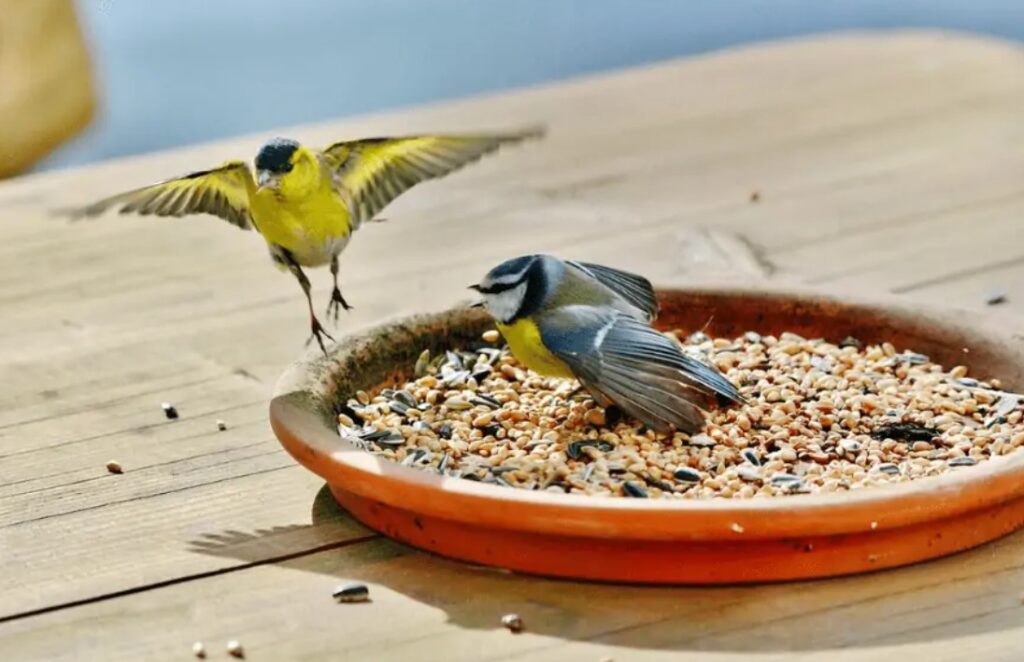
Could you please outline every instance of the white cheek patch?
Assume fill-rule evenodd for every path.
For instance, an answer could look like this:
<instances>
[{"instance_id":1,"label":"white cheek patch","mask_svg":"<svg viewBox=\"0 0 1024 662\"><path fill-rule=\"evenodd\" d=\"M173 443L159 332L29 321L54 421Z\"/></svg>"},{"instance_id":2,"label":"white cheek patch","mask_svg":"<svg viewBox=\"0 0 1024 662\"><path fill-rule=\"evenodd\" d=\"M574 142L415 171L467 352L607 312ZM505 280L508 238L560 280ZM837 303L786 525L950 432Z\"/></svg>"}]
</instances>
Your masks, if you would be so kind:
<instances>
[{"instance_id":1,"label":"white cheek patch","mask_svg":"<svg viewBox=\"0 0 1024 662\"><path fill-rule=\"evenodd\" d=\"M497 293L485 296L485 306L487 310L493 317L499 321L504 322L510 321L514 317L521 307L527 284L524 282L514 288Z\"/></svg>"}]
</instances>

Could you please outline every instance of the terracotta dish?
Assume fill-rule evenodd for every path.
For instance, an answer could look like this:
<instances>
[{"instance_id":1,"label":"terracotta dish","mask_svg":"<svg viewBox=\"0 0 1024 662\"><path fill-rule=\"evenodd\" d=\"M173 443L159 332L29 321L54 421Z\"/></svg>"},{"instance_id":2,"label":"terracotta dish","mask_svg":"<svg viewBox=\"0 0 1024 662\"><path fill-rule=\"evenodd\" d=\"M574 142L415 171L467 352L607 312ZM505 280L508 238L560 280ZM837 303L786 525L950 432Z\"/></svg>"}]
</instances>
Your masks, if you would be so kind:
<instances>
[{"instance_id":1,"label":"terracotta dish","mask_svg":"<svg viewBox=\"0 0 1024 662\"><path fill-rule=\"evenodd\" d=\"M857 491L750 499L680 500L601 498L514 489L447 477L392 463L355 447L337 434L337 407L359 389L369 389L409 373L421 349L439 350L475 341L491 323L480 310L457 309L442 313L412 317L346 338L328 358L313 353L290 368L280 380L269 410L273 429L288 453L327 481L338 502L366 525L390 537L448 557L535 574L607 581L704 584L760 582L840 575L893 567L949 554L1001 537L1024 525L1024 453L1019 452L935 477ZM771 335L785 331L837 341L851 335L869 344L885 341L926 354L943 365L967 364L979 379L999 378L1010 391L1024 387L1024 336L1011 321L973 312L922 309L897 299L861 302L813 293L704 288L660 290L663 328L699 329L713 316L708 334L735 337L749 330Z\"/></svg>"}]
</instances>

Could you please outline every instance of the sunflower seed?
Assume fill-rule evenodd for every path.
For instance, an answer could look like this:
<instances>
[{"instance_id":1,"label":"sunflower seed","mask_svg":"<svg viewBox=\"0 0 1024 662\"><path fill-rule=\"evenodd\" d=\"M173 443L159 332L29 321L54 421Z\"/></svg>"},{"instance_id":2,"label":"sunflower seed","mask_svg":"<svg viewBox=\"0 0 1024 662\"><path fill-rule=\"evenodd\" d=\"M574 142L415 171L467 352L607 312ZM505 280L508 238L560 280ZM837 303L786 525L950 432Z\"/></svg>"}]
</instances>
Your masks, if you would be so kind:
<instances>
[{"instance_id":1,"label":"sunflower seed","mask_svg":"<svg viewBox=\"0 0 1024 662\"><path fill-rule=\"evenodd\" d=\"M399 390L394 392L394 399L401 402L410 408L417 407L418 403L414 396L406 390Z\"/></svg>"},{"instance_id":2,"label":"sunflower seed","mask_svg":"<svg viewBox=\"0 0 1024 662\"><path fill-rule=\"evenodd\" d=\"M788 486L795 483L799 483L803 480L798 476L789 473L782 472L771 475L770 483L776 486Z\"/></svg>"},{"instance_id":3,"label":"sunflower seed","mask_svg":"<svg viewBox=\"0 0 1024 662\"><path fill-rule=\"evenodd\" d=\"M622 486L625 496L636 498L647 498L647 492L642 487L631 481L624 481Z\"/></svg>"},{"instance_id":4,"label":"sunflower seed","mask_svg":"<svg viewBox=\"0 0 1024 662\"><path fill-rule=\"evenodd\" d=\"M442 380L442 381L446 386L451 387L464 383L470 376L470 372L466 370L459 370L448 373Z\"/></svg>"},{"instance_id":5,"label":"sunflower seed","mask_svg":"<svg viewBox=\"0 0 1024 662\"><path fill-rule=\"evenodd\" d=\"M335 599L342 603L350 603L365 602L369 600L369 592L368 588L365 584L357 583L351 583L349 584L341 585L335 588L332 594Z\"/></svg>"},{"instance_id":6,"label":"sunflower seed","mask_svg":"<svg viewBox=\"0 0 1024 662\"><path fill-rule=\"evenodd\" d=\"M452 433L452 428L451 424L446 422L441 425L437 430L437 434L444 439L451 439Z\"/></svg>"},{"instance_id":7,"label":"sunflower seed","mask_svg":"<svg viewBox=\"0 0 1024 662\"><path fill-rule=\"evenodd\" d=\"M880 426L871 432L870 436L878 440L883 440L888 439L910 441L930 441L940 434L936 430L920 425L912 423L896 423Z\"/></svg>"},{"instance_id":8,"label":"sunflower seed","mask_svg":"<svg viewBox=\"0 0 1024 662\"><path fill-rule=\"evenodd\" d=\"M443 473L447 465L449 457L449 455L446 451L442 456L438 463L437 469L439 473Z\"/></svg>"},{"instance_id":9,"label":"sunflower seed","mask_svg":"<svg viewBox=\"0 0 1024 662\"><path fill-rule=\"evenodd\" d=\"M413 466L425 458L429 457L430 453L423 449L415 449L404 458L401 463L404 466Z\"/></svg>"},{"instance_id":10,"label":"sunflower seed","mask_svg":"<svg viewBox=\"0 0 1024 662\"><path fill-rule=\"evenodd\" d=\"M403 403L397 400L391 400L388 404L389 408L394 412L402 416L406 416L410 408L410 407Z\"/></svg>"},{"instance_id":11,"label":"sunflower seed","mask_svg":"<svg viewBox=\"0 0 1024 662\"><path fill-rule=\"evenodd\" d=\"M484 394L478 394L469 401L474 405L477 405L489 407L493 409L499 409L503 406L501 403L492 397Z\"/></svg>"},{"instance_id":12,"label":"sunflower seed","mask_svg":"<svg viewBox=\"0 0 1024 662\"><path fill-rule=\"evenodd\" d=\"M689 467L681 467L676 469L673 473L674 478L682 482L693 483L701 482L701 473Z\"/></svg>"},{"instance_id":13,"label":"sunflower seed","mask_svg":"<svg viewBox=\"0 0 1024 662\"><path fill-rule=\"evenodd\" d=\"M874 470L883 473L890 475L900 475L901 472L899 466L893 463L888 462L875 465Z\"/></svg>"},{"instance_id":14,"label":"sunflower seed","mask_svg":"<svg viewBox=\"0 0 1024 662\"><path fill-rule=\"evenodd\" d=\"M370 442L382 447L396 448L402 446L405 442L404 438L399 434L386 430L381 431L375 431L359 435L363 441Z\"/></svg>"},{"instance_id":15,"label":"sunflower seed","mask_svg":"<svg viewBox=\"0 0 1024 662\"><path fill-rule=\"evenodd\" d=\"M906 351L897 356L909 365L921 365L929 362L929 357L925 355L918 353Z\"/></svg>"},{"instance_id":16,"label":"sunflower seed","mask_svg":"<svg viewBox=\"0 0 1024 662\"><path fill-rule=\"evenodd\" d=\"M746 461L753 465L757 467L761 467L761 461L759 456L755 450L747 448L742 451L741 454Z\"/></svg>"},{"instance_id":17,"label":"sunflower seed","mask_svg":"<svg viewBox=\"0 0 1024 662\"><path fill-rule=\"evenodd\" d=\"M174 405L168 402L163 402L161 407L167 419L173 420L179 418L179 414Z\"/></svg>"},{"instance_id":18,"label":"sunflower seed","mask_svg":"<svg viewBox=\"0 0 1024 662\"><path fill-rule=\"evenodd\" d=\"M841 340L838 345L840 348L851 347L858 349L860 349L863 347L863 343L858 339L852 336L848 336Z\"/></svg>"},{"instance_id":19,"label":"sunflower seed","mask_svg":"<svg viewBox=\"0 0 1024 662\"><path fill-rule=\"evenodd\" d=\"M984 424L984 428L990 428L995 425L1006 421L1006 416L1013 411L1019 406L1019 400L1017 396L1011 395L1003 395L1000 399L997 405L996 410L993 415L986 420Z\"/></svg>"},{"instance_id":20,"label":"sunflower seed","mask_svg":"<svg viewBox=\"0 0 1024 662\"><path fill-rule=\"evenodd\" d=\"M948 465L952 467L974 466L978 463L974 458L967 456L962 456L949 460Z\"/></svg>"},{"instance_id":21,"label":"sunflower seed","mask_svg":"<svg viewBox=\"0 0 1024 662\"><path fill-rule=\"evenodd\" d=\"M445 356L446 363L456 370L460 371L464 369L464 365L461 357L456 352L450 351L446 351Z\"/></svg>"}]
</instances>

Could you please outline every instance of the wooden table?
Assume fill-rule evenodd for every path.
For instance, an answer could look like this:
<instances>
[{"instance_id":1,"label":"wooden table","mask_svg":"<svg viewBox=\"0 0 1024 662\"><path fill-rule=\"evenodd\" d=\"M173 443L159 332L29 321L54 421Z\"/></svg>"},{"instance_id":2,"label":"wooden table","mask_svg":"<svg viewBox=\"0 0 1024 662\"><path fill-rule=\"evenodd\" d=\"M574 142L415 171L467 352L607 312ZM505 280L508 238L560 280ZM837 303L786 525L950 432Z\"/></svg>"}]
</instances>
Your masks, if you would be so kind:
<instances>
[{"instance_id":1,"label":"wooden table","mask_svg":"<svg viewBox=\"0 0 1024 662\"><path fill-rule=\"evenodd\" d=\"M478 569L420 553L369 532L336 508L318 480L281 451L267 423L267 403L275 378L300 352L309 328L294 280L271 269L260 239L208 219L156 220L118 217L72 226L48 217L46 210L253 152L265 136L254 137L17 180L0 186L0 338L0 659L189 659L192 641L205 641L212 659L225 659L224 642L240 639L250 659L615 660L663 659L893 659L1019 659L1024 628L1024 533L939 562L858 577L758 587L642 588L559 582ZM502 258L545 250L634 269L665 283L724 273L900 292L918 299L980 309L990 287L1006 288L1011 312L1024 303L1024 51L1006 43L928 32L837 36L748 48L525 90L281 132L314 143L367 134L549 124L547 141L508 151L443 182L424 185L387 209L390 222L365 227L343 258L344 292L357 309L343 319L343 329L356 329L401 312L442 308L465 296L465 286ZM349 579L370 583L373 602L361 605L334 605L331 589ZM507 611L522 614L529 632L513 636L498 624ZM314 271L319 305L325 305L329 275ZM182 418L165 420L162 401L174 402ZM124 475L109 475L103 465L112 458L124 465Z\"/></svg>"}]
</instances>

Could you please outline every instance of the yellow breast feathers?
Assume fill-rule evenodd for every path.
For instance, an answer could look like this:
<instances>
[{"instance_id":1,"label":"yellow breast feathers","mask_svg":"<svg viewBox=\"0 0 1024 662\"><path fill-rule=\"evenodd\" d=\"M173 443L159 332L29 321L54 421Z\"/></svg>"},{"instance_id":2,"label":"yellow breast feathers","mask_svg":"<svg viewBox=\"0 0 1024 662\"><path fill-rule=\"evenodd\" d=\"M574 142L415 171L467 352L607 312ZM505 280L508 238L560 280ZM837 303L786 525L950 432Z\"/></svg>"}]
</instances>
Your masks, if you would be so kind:
<instances>
[{"instance_id":1,"label":"yellow breast feathers","mask_svg":"<svg viewBox=\"0 0 1024 662\"><path fill-rule=\"evenodd\" d=\"M537 324L527 319L520 319L509 325L498 323L497 327L507 341L514 356L521 362L536 372L546 376L573 377L573 373L566 364L549 351L544 345Z\"/></svg>"}]
</instances>

